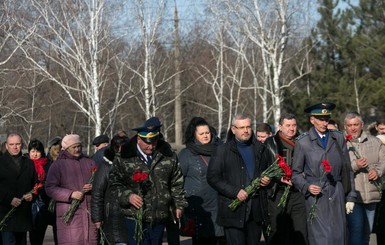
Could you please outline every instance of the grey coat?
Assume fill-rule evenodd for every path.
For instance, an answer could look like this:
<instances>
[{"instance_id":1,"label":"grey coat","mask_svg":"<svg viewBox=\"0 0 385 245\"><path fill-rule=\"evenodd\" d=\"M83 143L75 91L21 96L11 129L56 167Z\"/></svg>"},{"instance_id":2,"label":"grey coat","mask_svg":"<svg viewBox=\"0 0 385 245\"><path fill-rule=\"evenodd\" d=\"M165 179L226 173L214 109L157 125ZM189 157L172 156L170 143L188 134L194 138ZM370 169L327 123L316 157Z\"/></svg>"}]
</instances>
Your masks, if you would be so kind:
<instances>
[{"instance_id":1,"label":"grey coat","mask_svg":"<svg viewBox=\"0 0 385 245\"><path fill-rule=\"evenodd\" d=\"M223 236L223 228L216 224L217 212L217 202L218 194L207 182L207 173L208 163L210 160L210 156L205 156L194 154L187 147L179 153L179 159L184 179L184 188L186 192L186 197L189 205L185 211L185 215L193 215L197 220L198 224L197 237L200 238L204 237Z\"/></svg>"},{"instance_id":2,"label":"grey coat","mask_svg":"<svg viewBox=\"0 0 385 245\"><path fill-rule=\"evenodd\" d=\"M292 181L295 187L301 191L305 196L307 214L309 214L310 209L316 198L307 191L310 184L318 185L322 187L322 192L318 197L316 213L316 217L312 223L308 222L308 236L310 245L318 245L330 244L341 245L346 244L346 224L345 201L355 201L356 195L354 188L354 183L353 172L350 173L352 190L346 197L341 182L341 173L343 164L349 164L349 156L347 149L345 140L341 132L337 131L329 131L329 136L326 149L323 148L321 143L314 128L311 128L308 132L300 136L296 143L293 160L293 172ZM324 175L324 170L321 161L325 159L329 161L331 168L330 174ZM337 149L337 141L340 146L344 157L348 160L343 161L341 155Z\"/></svg>"}]
</instances>

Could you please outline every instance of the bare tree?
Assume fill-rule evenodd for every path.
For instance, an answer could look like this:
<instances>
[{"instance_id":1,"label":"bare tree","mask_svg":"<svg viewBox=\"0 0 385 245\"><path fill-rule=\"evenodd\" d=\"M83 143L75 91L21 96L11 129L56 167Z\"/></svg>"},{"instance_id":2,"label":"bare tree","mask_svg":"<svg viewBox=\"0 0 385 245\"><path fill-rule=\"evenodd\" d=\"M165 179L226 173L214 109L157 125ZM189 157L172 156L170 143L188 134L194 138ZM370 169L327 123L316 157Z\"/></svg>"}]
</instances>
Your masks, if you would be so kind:
<instances>
[{"instance_id":1,"label":"bare tree","mask_svg":"<svg viewBox=\"0 0 385 245\"><path fill-rule=\"evenodd\" d=\"M260 51L253 53L258 55L262 63L261 75L257 76L258 72L252 71L255 69L250 69L253 75L254 86L249 89L258 89L259 100L261 98L263 109L263 121L267 122L269 118L269 112L273 114L276 126L281 115L281 103L283 100L283 91L310 71L305 69L305 60L295 55L290 57L286 54L288 49L288 44L291 40L290 39L295 34L295 28L299 28L295 24L303 10L301 7L301 1L275 0L271 1L267 0L250 0L246 1L214 0L215 7L217 16L223 16L233 24L227 30L234 33L230 35L237 38L241 35L245 36L253 43L257 46ZM290 66L297 71L297 76L287 79L283 79L284 66ZM245 54L244 57L250 66L254 65L256 57ZM299 58L292 65L293 57ZM245 52L238 48L237 52ZM295 43L291 43L293 48Z\"/></svg>"},{"instance_id":2,"label":"bare tree","mask_svg":"<svg viewBox=\"0 0 385 245\"><path fill-rule=\"evenodd\" d=\"M70 100L89 121L94 130L94 135L101 135L103 117L101 113L103 104L102 91L110 79L106 74L112 58L109 48L114 40L108 31L108 24L105 20L106 1L101 0L52 1L44 0L28 0L30 10L36 21L32 22L26 21L20 22L25 30L34 26L36 30L27 42L19 41L22 50L36 72L47 79L56 83ZM119 93L120 97L113 106L113 110L121 105L120 101L124 101L125 93ZM102 57L107 57L102 63Z\"/></svg>"}]
</instances>

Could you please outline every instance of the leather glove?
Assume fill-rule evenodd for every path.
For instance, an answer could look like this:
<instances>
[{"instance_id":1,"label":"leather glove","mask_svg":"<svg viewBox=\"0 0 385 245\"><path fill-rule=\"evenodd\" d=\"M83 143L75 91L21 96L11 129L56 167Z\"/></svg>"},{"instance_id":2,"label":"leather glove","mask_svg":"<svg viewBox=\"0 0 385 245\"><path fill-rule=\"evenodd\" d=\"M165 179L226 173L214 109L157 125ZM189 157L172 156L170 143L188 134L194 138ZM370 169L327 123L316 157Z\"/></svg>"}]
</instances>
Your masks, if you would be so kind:
<instances>
[{"instance_id":1,"label":"leather glove","mask_svg":"<svg viewBox=\"0 0 385 245\"><path fill-rule=\"evenodd\" d=\"M353 213L354 203L355 202L347 202L346 205L346 214L348 214Z\"/></svg>"}]
</instances>

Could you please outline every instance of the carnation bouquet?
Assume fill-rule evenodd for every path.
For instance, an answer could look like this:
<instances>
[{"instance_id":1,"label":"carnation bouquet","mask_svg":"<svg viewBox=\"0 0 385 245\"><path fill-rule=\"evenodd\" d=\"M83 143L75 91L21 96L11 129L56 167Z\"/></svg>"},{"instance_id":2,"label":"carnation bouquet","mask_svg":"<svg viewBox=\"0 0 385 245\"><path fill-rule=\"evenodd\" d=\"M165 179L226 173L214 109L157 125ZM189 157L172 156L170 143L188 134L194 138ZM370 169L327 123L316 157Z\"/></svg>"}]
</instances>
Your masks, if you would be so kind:
<instances>
[{"instance_id":1,"label":"carnation bouquet","mask_svg":"<svg viewBox=\"0 0 385 245\"><path fill-rule=\"evenodd\" d=\"M285 174L284 178L283 176L282 178L286 181L290 181L292 176L292 171L290 168L284 160L285 159L281 157L281 159L279 159L278 164L283 170ZM280 199L280 200L277 206L280 207L285 208L289 192L291 185L286 185L284 193Z\"/></svg>"},{"instance_id":2,"label":"carnation bouquet","mask_svg":"<svg viewBox=\"0 0 385 245\"><path fill-rule=\"evenodd\" d=\"M65 213L63 215L63 220L66 224L67 223L73 218L75 212L80 204L81 200L75 199L73 199L69 207ZM92 184L93 180L94 180L94 176L97 169L97 168L95 165L91 170L91 176L88 181L87 184ZM82 191L83 195L85 193L84 190Z\"/></svg>"},{"instance_id":3,"label":"carnation bouquet","mask_svg":"<svg viewBox=\"0 0 385 245\"><path fill-rule=\"evenodd\" d=\"M16 210L17 207L13 206L3 218L0 222L0 231L2 231L6 225L7 221L11 218L13 214ZM32 190L25 194L30 194L37 195L39 190L43 188L43 184L41 183L36 183ZM24 199L24 197L22 197L21 200L22 202Z\"/></svg>"},{"instance_id":4,"label":"carnation bouquet","mask_svg":"<svg viewBox=\"0 0 385 245\"><path fill-rule=\"evenodd\" d=\"M144 211L143 206L137 210L135 220L135 227L134 238L137 242L139 244L142 239L143 233L143 217ZM144 182L148 179L148 173L144 172L141 170L135 170L134 175L133 173L132 180L135 182L139 184L138 193L139 196L143 197L144 186Z\"/></svg>"},{"instance_id":5,"label":"carnation bouquet","mask_svg":"<svg viewBox=\"0 0 385 245\"><path fill-rule=\"evenodd\" d=\"M279 179L285 176L285 172L279 164L280 160L281 162L283 161L284 163L283 157L277 154L276 159L273 164L270 165L266 170L262 172L261 176L263 177L265 176L271 179L272 177L279 178ZM249 196L259 189L261 184L261 177L257 177L251 181L250 185L248 185L245 189L246 192ZM243 201L242 201L237 198L230 203L228 207L233 211L235 211Z\"/></svg>"},{"instance_id":6,"label":"carnation bouquet","mask_svg":"<svg viewBox=\"0 0 385 245\"><path fill-rule=\"evenodd\" d=\"M316 212L317 208L317 204L319 197L319 195L315 195L317 196L314 199L314 201L310 209L308 220L308 222L313 223L314 218L318 217L317 216ZM320 184L322 183L322 180L326 174L331 172L331 168L330 164L328 160L322 160L321 162L324 168L324 169L323 173L319 180Z\"/></svg>"}]
</instances>

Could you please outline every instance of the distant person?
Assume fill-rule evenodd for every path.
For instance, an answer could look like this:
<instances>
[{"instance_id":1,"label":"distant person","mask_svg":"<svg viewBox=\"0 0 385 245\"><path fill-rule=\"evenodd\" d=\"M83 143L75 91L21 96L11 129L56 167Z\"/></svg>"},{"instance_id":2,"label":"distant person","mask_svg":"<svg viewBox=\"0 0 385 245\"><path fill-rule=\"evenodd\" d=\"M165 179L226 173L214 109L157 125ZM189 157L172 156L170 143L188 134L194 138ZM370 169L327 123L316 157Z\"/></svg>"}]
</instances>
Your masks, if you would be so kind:
<instances>
[{"instance_id":1,"label":"distant person","mask_svg":"<svg viewBox=\"0 0 385 245\"><path fill-rule=\"evenodd\" d=\"M2 239L4 245L27 245L27 231L31 230L32 226L32 212L31 212L33 196L29 193L37 182L37 178L33 162L28 158L22 155L22 139L20 135L16 133L11 133L7 135L6 142L6 148L7 150L0 159L0 219L3 219L8 212L14 207L16 208L12 216L10 217L1 233Z\"/></svg>"},{"instance_id":2,"label":"distant person","mask_svg":"<svg viewBox=\"0 0 385 245\"><path fill-rule=\"evenodd\" d=\"M107 148L108 148L110 139L109 138L106 134L96 136L92 143L95 147L95 152L92 158L98 166L103 162L104 152Z\"/></svg>"},{"instance_id":3,"label":"distant person","mask_svg":"<svg viewBox=\"0 0 385 245\"><path fill-rule=\"evenodd\" d=\"M47 145L48 149L47 158L49 161L51 163L56 160L59 155L61 148L61 142L62 138L59 136L57 136L49 140Z\"/></svg>"},{"instance_id":4,"label":"distant person","mask_svg":"<svg viewBox=\"0 0 385 245\"><path fill-rule=\"evenodd\" d=\"M217 214L217 204L218 194L207 182L207 169L211 156L215 151L217 147L221 142L217 137L210 129L210 125L202 117L193 117L189 123L185 132L185 142L186 148L182 149L178 156L184 178L184 188L186 192L186 196L189 206L185 209L184 214L186 220L191 219L196 223L197 228L192 236L192 245L212 245L219 244L220 238L224 236L223 227L216 224Z\"/></svg>"},{"instance_id":5,"label":"distant person","mask_svg":"<svg viewBox=\"0 0 385 245\"><path fill-rule=\"evenodd\" d=\"M385 135L385 117L379 117L376 121L375 130L376 128L377 134L381 135Z\"/></svg>"},{"instance_id":6,"label":"distant person","mask_svg":"<svg viewBox=\"0 0 385 245\"><path fill-rule=\"evenodd\" d=\"M327 128L330 130L339 130L339 128L338 124L335 120L331 119L330 119L328 123Z\"/></svg>"},{"instance_id":7,"label":"distant person","mask_svg":"<svg viewBox=\"0 0 385 245\"><path fill-rule=\"evenodd\" d=\"M50 168L47 176L46 185L46 191L49 196L56 201L56 218L58 243L62 244L97 245L97 230L95 224L91 221L90 210L92 184L88 183L95 165L95 162L82 154L82 146L80 136L76 134L65 135L61 142L62 147L59 155ZM74 199L81 201L79 206L75 211L73 218L66 224L63 220L63 215L68 209Z\"/></svg>"},{"instance_id":8,"label":"distant person","mask_svg":"<svg viewBox=\"0 0 385 245\"><path fill-rule=\"evenodd\" d=\"M256 137L259 142L264 143L267 138L272 136L273 132L272 133L272 129L270 125L266 123L262 123L258 125L256 129Z\"/></svg>"}]
</instances>

